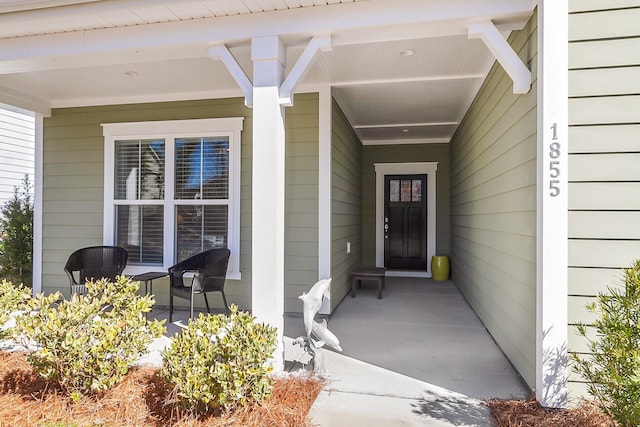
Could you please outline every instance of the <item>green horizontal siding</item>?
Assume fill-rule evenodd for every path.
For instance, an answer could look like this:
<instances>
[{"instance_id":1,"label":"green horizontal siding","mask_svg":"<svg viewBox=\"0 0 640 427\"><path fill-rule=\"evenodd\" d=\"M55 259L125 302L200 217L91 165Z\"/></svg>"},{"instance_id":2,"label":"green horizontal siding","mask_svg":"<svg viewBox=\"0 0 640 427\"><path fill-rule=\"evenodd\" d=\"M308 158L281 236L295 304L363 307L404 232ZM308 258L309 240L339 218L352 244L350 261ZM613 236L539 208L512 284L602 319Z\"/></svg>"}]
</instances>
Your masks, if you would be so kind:
<instances>
[{"instance_id":1,"label":"green horizontal siding","mask_svg":"<svg viewBox=\"0 0 640 427\"><path fill-rule=\"evenodd\" d=\"M359 266L362 260L361 217L361 192L360 161L362 150L361 144L339 106L334 100L332 104L332 177L331 187L332 191L331 228L332 237L331 241L332 311L350 290L350 272ZM348 241L352 251L347 255L346 247Z\"/></svg>"},{"instance_id":2,"label":"green horizontal siding","mask_svg":"<svg viewBox=\"0 0 640 427\"><path fill-rule=\"evenodd\" d=\"M536 72L537 56L537 18L535 14L524 29L511 35L508 41L524 62L532 67L532 89L525 95L513 95L513 83L499 64L495 64L451 141L451 233L452 277L500 347L530 386L535 386L536 300L536 222L537 90Z\"/></svg>"},{"instance_id":3,"label":"green horizontal siding","mask_svg":"<svg viewBox=\"0 0 640 427\"><path fill-rule=\"evenodd\" d=\"M640 148L640 121L637 113L640 109L640 9L640 0L571 0L569 19L569 276L569 352L587 352L586 342L575 333L576 322L591 322L595 317L584 308L587 303L594 301L595 295L621 283L622 268L629 266L633 259L640 258ZM586 394L581 378L572 373L570 380L570 396L575 398Z\"/></svg>"},{"instance_id":4,"label":"green horizontal siding","mask_svg":"<svg viewBox=\"0 0 640 427\"><path fill-rule=\"evenodd\" d=\"M318 279L318 230L319 124L318 120L319 100L317 94L296 95L294 107L286 109L286 125L285 197L285 312L302 312L302 301L297 297L308 290Z\"/></svg>"},{"instance_id":5,"label":"green horizontal siding","mask_svg":"<svg viewBox=\"0 0 640 427\"><path fill-rule=\"evenodd\" d=\"M43 292L60 290L68 294L68 280L62 269L69 254L79 247L101 244L103 221L103 167L104 145L101 123L233 117L245 116L242 136L240 224L240 268L242 280L228 283L225 291L230 301L247 310L251 305L251 218L252 110L244 106L242 99L226 99L54 109L51 117L44 119L43 165L44 169L43 196ZM286 109L286 148L287 152L286 205L286 231L285 254L292 257L286 263L285 308L296 312L301 283L307 287L317 280L317 148L318 133L317 116L317 94L302 94L295 97L295 106ZM159 305L168 305L168 282L160 279L154 288Z\"/></svg>"}]
</instances>

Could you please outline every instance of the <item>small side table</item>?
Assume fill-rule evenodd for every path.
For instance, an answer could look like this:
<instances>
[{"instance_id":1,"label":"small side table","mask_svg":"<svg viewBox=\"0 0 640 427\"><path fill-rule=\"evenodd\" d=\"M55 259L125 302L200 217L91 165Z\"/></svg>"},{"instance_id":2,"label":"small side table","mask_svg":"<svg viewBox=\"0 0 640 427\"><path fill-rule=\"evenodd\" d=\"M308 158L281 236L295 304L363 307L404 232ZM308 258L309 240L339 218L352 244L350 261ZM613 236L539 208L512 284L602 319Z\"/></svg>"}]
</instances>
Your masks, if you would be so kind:
<instances>
[{"instance_id":1,"label":"small side table","mask_svg":"<svg viewBox=\"0 0 640 427\"><path fill-rule=\"evenodd\" d=\"M152 284L153 280L169 275L167 271L162 272L161 270L157 272L148 272L132 276L132 280L135 281L144 282L145 288L145 294L149 293L153 294L153 289Z\"/></svg>"},{"instance_id":2,"label":"small side table","mask_svg":"<svg viewBox=\"0 0 640 427\"><path fill-rule=\"evenodd\" d=\"M382 299L382 290L385 286L385 276L386 268L382 267L366 267L354 270L351 274L351 297L355 297L356 293L356 285L361 286L361 281L369 279L372 280L377 280L378 284L378 299Z\"/></svg>"}]
</instances>

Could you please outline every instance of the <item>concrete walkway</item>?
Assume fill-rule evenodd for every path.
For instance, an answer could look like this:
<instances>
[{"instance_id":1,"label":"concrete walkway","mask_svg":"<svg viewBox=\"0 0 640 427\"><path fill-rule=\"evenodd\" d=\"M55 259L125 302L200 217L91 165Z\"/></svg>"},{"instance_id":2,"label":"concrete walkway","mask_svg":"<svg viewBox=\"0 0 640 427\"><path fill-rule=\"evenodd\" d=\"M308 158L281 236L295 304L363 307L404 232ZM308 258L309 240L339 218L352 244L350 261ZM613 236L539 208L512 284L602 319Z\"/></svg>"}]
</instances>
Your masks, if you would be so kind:
<instances>
[{"instance_id":1,"label":"concrete walkway","mask_svg":"<svg viewBox=\"0 0 640 427\"><path fill-rule=\"evenodd\" d=\"M329 329L339 337L343 354L325 350L327 385L313 406L310 415L313 422L321 426L490 426L489 410L481 403L484 398L528 397L532 393L508 362L473 311L469 307L453 282L437 282L427 279L388 278L383 298L378 300L374 285L364 285L355 298L347 296L329 319ZM285 336L294 337L304 334L301 316L289 315L285 321ZM295 349L287 345L285 359L296 359Z\"/></svg>"}]
</instances>

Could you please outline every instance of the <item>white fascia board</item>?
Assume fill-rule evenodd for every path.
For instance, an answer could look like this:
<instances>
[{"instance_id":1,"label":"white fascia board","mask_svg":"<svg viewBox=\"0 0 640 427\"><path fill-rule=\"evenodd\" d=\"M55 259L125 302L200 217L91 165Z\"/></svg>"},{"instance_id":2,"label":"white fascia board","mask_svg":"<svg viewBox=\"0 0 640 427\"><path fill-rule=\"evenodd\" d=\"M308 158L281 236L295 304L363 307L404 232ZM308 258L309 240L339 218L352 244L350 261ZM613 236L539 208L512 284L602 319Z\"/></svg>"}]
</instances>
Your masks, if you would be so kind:
<instances>
[{"instance_id":1,"label":"white fascia board","mask_svg":"<svg viewBox=\"0 0 640 427\"><path fill-rule=\"evenodd\" d=\"M345 42L370 42L371 30L381 34L380 27L418 25L427 33L432 25L442 21L468 22L479 17L489 17L497 22L510 22L510 18L520 22L533 11L531 0L488 0L484 1L466 0L455 1L445 0L425 2L421 0L396 0L392 2L359 2L318 7L306 7L288 10L185 21L180 21L114 28L107 28L46 35L29 36L0 40L0 62L101 52L194 44L201 43L211 45L224 44L277 34L282 36L295 35L331 34L355 29ZM340 39L334 39L333 46L340 44ZM0 26L4 19L11 19L0 15Z\"/></svg>"},{"instance_id":2,"label":"white fascia board","mask_svg":"<svg viewBox=\"0 0 640 427\"><path fill-rule=\"evenodd\" d=\"M148 94L137 96L99 97L75 99L74 98L51 100L51 108L60 108L90 106L101 105L110 105L144 103L161 102L185 101L198 100L228 98L239 98L245 95L243 91L239 88L227 90L205 91L192 92L170 93L169 94L161 93Z\"/></svg>"}]
</instances>

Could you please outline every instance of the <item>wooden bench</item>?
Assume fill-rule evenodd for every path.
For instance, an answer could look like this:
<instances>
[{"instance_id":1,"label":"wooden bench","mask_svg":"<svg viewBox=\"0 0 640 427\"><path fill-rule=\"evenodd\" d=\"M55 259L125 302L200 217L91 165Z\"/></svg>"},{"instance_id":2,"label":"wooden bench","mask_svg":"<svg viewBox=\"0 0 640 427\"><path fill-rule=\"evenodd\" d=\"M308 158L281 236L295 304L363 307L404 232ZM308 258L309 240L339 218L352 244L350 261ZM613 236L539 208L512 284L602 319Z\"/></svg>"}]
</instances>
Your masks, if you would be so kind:
<instances>
[{"instance_id":1,"label":"wooden bench","mask_svg":"<svg viewBox=\"0 0 640 427\"><path fill-rule=\"evenodd\" d=\"M385 276L386 268L382 267L365 267L354 270L351 274L351 297L355 297L356 293L356 285L361 288L361 280L377 280L378 284L378 299L382 299L382 290L385 286Z\"/></svg>"}]
</instances>

